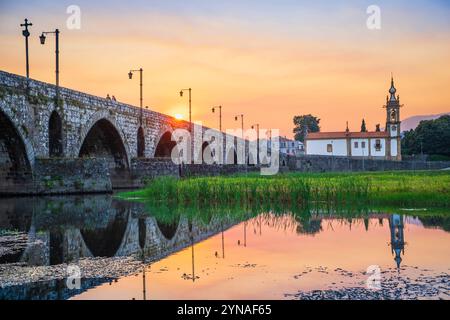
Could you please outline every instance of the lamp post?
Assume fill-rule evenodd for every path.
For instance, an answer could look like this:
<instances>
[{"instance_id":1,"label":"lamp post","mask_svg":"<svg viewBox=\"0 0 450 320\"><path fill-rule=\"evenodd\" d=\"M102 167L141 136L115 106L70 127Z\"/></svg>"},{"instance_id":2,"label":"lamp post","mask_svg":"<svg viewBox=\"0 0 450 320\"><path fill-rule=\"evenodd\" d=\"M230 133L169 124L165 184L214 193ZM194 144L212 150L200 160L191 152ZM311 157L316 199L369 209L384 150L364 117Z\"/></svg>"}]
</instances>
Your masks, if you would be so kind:
<instances>
[{"instance_id":1,"label":"lamp post","mask_svg":"<svg viewBox=\"0 0 450 320\"><path fill-rule=\"evenodd\" d=\"M242 137L240 138L244 139L244 115L243 114L237 115L235 117L235 121L238 121L239 116L241 119L241 125L242 135L241 133Z\"/></svg>"},{"instance_id":2,"label":"lamp post","mask_svg":"<svg viewBox=\"0 0 450 320\"><path fill-rule=\"evenodd\" d=\"M57 96L59 93L59 33L60 33L59 29L55 29L55 31L46 32L42 32L41 36L38 38L40 38L40 42L43 46L45 44L46 36L46 34L55 34L55 48L56 64L56 68L55 72L56 74L56 78Z\"/></svg>"},{"instance_id":3,"label":"lamp post","mask_svg":"<svg viewBox=\"0 0 450 320\"><path fill-rule=\"evenodd\" d=\"M257 164L259 164L259 123L252 125L251 127L253 130L256 126L257 136Z\"/></svg>"},{"instance_id":4,"label":"lamp post","mask_svg":"<svg viewBox=\"0 0 450 320\"><path fill-rule=\"evenodd\" d=\"M140 124L142 127L143 119L143 68L139 68L141 69L130 70L128 74L129 79L132 79L133 73L134 72L139 72L140 74Z\"/></svg>"},{"instance_id":5,"label":"lamp post","mask_svg":"<svg viewBox=\"0 0 450 320\"><path fill-rule=\"evenodd\" d=\"M268 150L271 156L272 140L271 142L272 138L272 130L270 129L269 128L266 132L266 138L267 136L269 137L268 146Z\"/></svg>"},{"instance_id":6,"label":"lamp post","mask_svg":"<svg viewBox=\"0 0 450 320\"><path fill-rule=\"evenodd\" d=\"M183 95L184 91L188 91L189 95L188 97L189 99L189 121L190 131L191 129L192 124L191 111L191 95L192 89L190 88L186 88L188 89L181 89L179 93L181 98L182 96L183 98Z\"/></svg>"},{"instance_id":7,"label":"lamp post","mask_svg":"<svg viewBox=\"0 0 450 320\"><path fill-rule=\"evenodd\" d=\"M218 107L219 111L219 130L221 133L222 129L222 106L220 105L221 106L216 106L211 108L212 113L215 113L215 111Z\"/></svg>"},{"instance_id":8,"label":"lamp post","mask_svg":"<svg viewBox=\"0 0 450 320\"><path fill-rule=\"evenodd\" d=\"M32 26L32 22L28 23L28 19L24 19L24 23L19 25L26 28L22 31L22 33L25 38L26 57L26 77L29 78L29 56L28 51L29 53L28 46L28 38L30 35L30 33L28 29L29 26Z\"/></svg>"}]
</instances>

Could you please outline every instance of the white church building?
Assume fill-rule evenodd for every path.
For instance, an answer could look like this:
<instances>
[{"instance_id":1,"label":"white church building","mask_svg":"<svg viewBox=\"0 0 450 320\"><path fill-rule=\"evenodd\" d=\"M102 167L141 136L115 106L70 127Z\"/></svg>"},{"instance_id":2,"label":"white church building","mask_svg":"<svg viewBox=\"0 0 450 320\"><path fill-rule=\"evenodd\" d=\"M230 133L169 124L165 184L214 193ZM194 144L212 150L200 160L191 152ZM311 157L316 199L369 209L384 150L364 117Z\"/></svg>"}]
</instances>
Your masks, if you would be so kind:
<instances>
[{"instance_id":1,"label":"white church building","mask_svg":"<svg viewBox=\"0 0 450 320\"><path fill-rule=\"evenodd\" d=\"M389 90L390 95L386 99L386 126L384 131L362 132L350 132L347 126L347 131L339 132L320 132L308 133L305 139L305 149L307 155L349 156L350 157L376 159L401 160L400 121L399 112L401 106L399 96L396 96L396 90L393 79L391 77L391 86Z\"/></svg>"}]
</instances>

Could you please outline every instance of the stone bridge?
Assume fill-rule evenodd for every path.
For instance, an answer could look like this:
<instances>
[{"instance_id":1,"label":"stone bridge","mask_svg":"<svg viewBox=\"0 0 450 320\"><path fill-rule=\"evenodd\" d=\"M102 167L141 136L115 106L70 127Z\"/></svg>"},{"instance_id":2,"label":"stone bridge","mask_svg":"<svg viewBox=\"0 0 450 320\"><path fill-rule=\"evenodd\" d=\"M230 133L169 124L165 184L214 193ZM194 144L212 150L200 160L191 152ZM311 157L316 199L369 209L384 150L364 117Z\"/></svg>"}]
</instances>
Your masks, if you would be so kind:
<instances>
[{"instance_id":1,"label":"stone bridge","mask_svg":"<svg viewBox=\"0 0 450 320\"><path fill-rule=\"evenodd\" d=\"M176 141L171 141L171 133L178 128L189 129L189 123L145 108L141 111L138 107L61 87L0 71L0 193L49 193L92 192L109 191L113 188L134 187L144 184L145 179L164 174L180 175L180 168L168 160ZM220 133L236 145L240 139ZM231 154L228 148L228 156L224 150L223 155L236 161L236 154ZM233 169L220 169L226 171L240 171L236 164ZM203 142L202 150L208 147L208 142Z\"/></svg>"}]
</instances>

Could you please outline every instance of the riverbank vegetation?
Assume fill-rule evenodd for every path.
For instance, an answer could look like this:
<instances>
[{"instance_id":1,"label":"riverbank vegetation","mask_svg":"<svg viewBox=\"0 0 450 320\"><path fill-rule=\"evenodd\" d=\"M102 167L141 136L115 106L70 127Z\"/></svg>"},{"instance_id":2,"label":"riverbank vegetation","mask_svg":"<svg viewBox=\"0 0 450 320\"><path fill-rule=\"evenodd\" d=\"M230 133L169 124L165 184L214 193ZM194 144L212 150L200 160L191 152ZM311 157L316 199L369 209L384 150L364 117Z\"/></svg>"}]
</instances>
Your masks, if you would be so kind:
<instances>
[{"instance_id":1,"label":"riverbank vegetation","mask_svg":"<svg viewBox=\"0 0 450 320\"><path fill-rule=\"evenodd\" d=\"M185 211L189 208L201 209L223 207L246 207L295 208L300 211L309 210L315 208L319 210L346 208L391 207L398 207L410 209L425 208L434 209L438 208L445 209L450 208L450 171L415 171L397 172L331 173L295 173L281 174L274 176L260 176L256 174L213 177L197 177L185 179L177 179L169 177L158 178L154 180L144 189L120 194L121 198L144 201L150 206L156 208L181 208Z\"/></svg>"}]
</instances>

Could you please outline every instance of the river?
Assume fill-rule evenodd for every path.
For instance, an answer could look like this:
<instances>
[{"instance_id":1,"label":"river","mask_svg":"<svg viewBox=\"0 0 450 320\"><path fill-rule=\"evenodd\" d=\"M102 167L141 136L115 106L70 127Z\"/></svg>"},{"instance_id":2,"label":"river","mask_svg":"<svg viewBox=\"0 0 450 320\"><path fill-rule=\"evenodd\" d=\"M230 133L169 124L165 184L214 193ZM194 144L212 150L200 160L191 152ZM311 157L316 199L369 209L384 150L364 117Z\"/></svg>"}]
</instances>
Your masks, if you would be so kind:
<instances>
[{"instance_id":1,"label":"river","mask_svg":"<svg viewBox=\"0 0 450 320\"><path fill-rule=\"evenodd\" d=\"M122 201L111 195L91 195L85 196L1 198L0 203L0 299L449 299L450 243L450 219L446 215L399 209L394 212L375 211L343 215L317 212L306 215L298 215L291 213L250 213L243 215L223 215L217 214L200 219L191 219L183 214L165 218L149 209L144 203Z\"/></svg>"}]
</instances>

